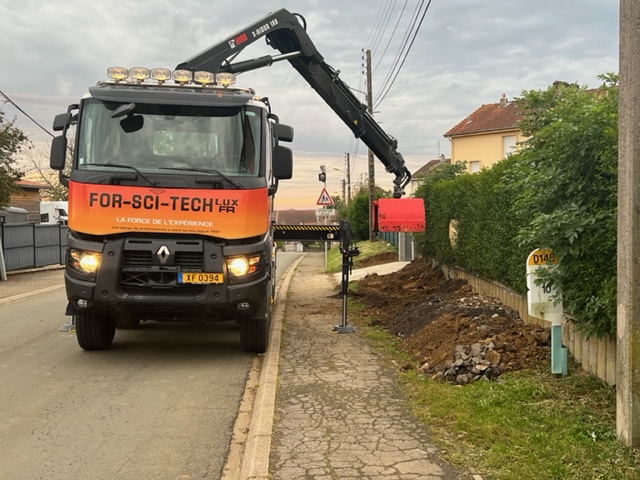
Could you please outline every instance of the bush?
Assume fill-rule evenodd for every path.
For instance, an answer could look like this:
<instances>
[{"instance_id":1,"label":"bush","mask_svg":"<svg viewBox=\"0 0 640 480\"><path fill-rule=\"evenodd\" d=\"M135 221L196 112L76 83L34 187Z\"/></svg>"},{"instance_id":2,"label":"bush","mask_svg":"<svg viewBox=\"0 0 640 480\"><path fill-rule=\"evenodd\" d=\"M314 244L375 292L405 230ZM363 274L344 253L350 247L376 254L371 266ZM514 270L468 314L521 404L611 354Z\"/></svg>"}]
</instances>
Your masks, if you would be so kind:
<instances>
[{"instance_id":1,"label":"bush","mask_svg":"<svg viewBox=\"0 0 640 480\"><path fill-rule=\"evenodd\" d=\"M529 253L536 248L551 248L559 259L558 268L550 272L546 280L555 285L562 294L565 310L572 315L578 327L588 335L601 336L615 332L616 308L617 149L617 76L610 74L601 77L605 82L599 89L591 90L575 85L554 85L545 90L524 92L519 102L524 116L520 129L527 138L519 151L491 168L473 175L460 175L459 165L439 171L419 188L417 194L425 202L427 229L416 241L419 253L444 263L455 264L482 276L496 280L522 293L526 292L525 262ZM453 219L457 230L455 249L450 242L449 230Z\"/></svg>"}]
</instances>

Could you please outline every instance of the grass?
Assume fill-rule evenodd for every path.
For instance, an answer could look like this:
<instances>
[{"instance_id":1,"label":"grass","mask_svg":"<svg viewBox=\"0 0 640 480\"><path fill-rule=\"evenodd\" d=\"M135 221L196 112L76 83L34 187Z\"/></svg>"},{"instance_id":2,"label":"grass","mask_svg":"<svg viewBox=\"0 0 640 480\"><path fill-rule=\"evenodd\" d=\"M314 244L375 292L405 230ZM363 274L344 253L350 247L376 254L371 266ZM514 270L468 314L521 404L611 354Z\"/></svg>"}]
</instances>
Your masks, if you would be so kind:
<instances>
[{"instance_id":1,"label":"grass","mask_svg":"<svg viewBox=\"0 0 640 480\"><path fill-rule=\"evenodd\" d=\"M391 252L397 252L396 248L382 240L377 240L375 241L363 241L357 243L360 253L358 256L354 257L354 267L357 267L359 263L368 258L382 253ZM340 252L340 248L337 246L330 249L327 256L327 272L334 273L341 271L342 265L342 256Z\"/></svg>"},{"instance_id":2,"label":"grass","mask_svg":"<svg viewBox=\"0 0 640 480\"><path fill-rule=\"evenodd\" d=\"M551 374L549 365L533 366L528 370L502 376L500 382L478 382L463 387L431 380L414 370L399 372L399 379L408 400L418 419L428 424L433 441L444 458L454 464L471 467L486 480L640 480L640 451L624 447L616 440L615 409L615 388L580 370L579 364L571 363L568 377L559 378ZM398 365L417 364L400 347L396 339L379 328L369 327L361 312L361 305L350 301L349 309L351 322L373 347L386 358ZM362 254L354 258L354 263L378 254L396 249L382 241L357 243ZM338 247L328 252L328 272L340 271L342 259Z\"/></svg>"},{"instance_id":3,"label":"grass","mask_svg":"<svg viewBox=\"0 0 640 480\"><path fill-rule=\"evenodd\" d=\"M595 377L582 372L577 364L573 364L568 377L558 378L550 374L548 365L503 376L501 382L478 382L463 387L429 379L415 370L400 373L400 382L417 417L429 426L433 442L438 446L443 457L453 464L470 466L486 480L568 479L573 480L625 480L640 479L640 452L623 446L616 440L615 417L615 389ZM401 350L396 340L380 329L369 327L360 315L358 306L351 307L353 321L373 347L395 363L406 365L408 357Z\"/></svg>"}]
</instances>

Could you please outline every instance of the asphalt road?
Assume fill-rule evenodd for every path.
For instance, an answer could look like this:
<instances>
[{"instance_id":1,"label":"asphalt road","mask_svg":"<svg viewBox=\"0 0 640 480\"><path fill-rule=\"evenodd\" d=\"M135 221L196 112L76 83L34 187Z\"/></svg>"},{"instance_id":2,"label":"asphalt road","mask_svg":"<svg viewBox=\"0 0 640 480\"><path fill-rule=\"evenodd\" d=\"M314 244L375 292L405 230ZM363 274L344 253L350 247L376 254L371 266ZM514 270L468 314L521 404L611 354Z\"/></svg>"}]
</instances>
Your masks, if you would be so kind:
<instances>
[{"instance_id":1,"label":"asphalt road","mask_svg":"<svg viewBox=\"0 0 640 480\"><path fill-rule=\"evenodd\" d=\"M82 478L101 479L220 479L229 446L231 434L253 357L239 349L239 329L234 322L183 325L147 322L137 330L118 331L112 349L101 352L85 352L78 347L74 334L58 331L64 322L65 290L59 289L0 305L0 440L0 479L45 479L49 480ZM278 273L285 272L289 255L280 255Z\"/></svg>"}]
</instances>

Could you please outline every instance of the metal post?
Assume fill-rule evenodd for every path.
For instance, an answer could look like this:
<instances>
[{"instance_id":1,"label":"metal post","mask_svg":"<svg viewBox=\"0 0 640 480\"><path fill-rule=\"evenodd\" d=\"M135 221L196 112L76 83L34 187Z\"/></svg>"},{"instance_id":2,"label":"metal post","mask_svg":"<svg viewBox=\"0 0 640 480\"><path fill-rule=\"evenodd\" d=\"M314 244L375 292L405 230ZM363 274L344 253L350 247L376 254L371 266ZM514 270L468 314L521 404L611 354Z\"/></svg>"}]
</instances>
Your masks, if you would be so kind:
<instances>
[{"instance_id":1,"label":"metal post","mask_svg":"<svg viewBox=\"0 0 640 480\"><path fill-rule=\"evenodd\" d=\"M372 218L374 207L375 171L374 154L370 148L368 151L368 182L369 204L369 240L373 241L375 238L373 228L373 218ZM371 59L371 50L366 50L367 100L367 105L368 113L373 116L372 80Z\"/></svg>"},{"instance_id":2,"label":"metal post","mask_svg":"<svg viewBox=\"0 0 640 480\"><path fill-rule=\"evenodd\" d=\"M346 170L347 192L347 197L345 201L345 205L346 205L350 204L351 198L351 183L350 162L350 155L348 152L346 155Z\"/></svg>"},{"instance_id":3,"label":"metal post","mask_svg":"<svg viewBox=\"0 0 640 480\"><path fill-rule=\"evenodd\" d=\"M636 0L620 0L620 62L618 192L618 240L617 263L617 339L616 390L617 394L616 425L618 439L626 446L636 448L640 446L640 353L640 257L640 135L640 58L637 53L640 49L640 3Z\"/></svg>"},{"instance_id":4,"label":"metal post","mask_svg":"<svg viewBox=\"0 0 640 480\"><path fill-rule=\"evenodd\" d=\"M8 280L6 271L6 267L4 257L2 242L2 238L0 238L0 280L2 281L6 281Z\"/></svg>"},{"instance_id":5,"label":"metal post","mask_svg":"<svg viewBox=\"0 0 640 480\"><path fill-rule=\"evenodd\" d=\"M355 328L347 325L347 313L349 282L349 276L352 265L352 257L359 255L359 250L357 246L351 246L351 232L349 223L343 220L340 223L342 242L341 248L342 260L342 265L341 288L340 293L343 298L342 321L341 325L335 326L332 331L335 333L355 333Z\"/></svg>"}]
</instances>

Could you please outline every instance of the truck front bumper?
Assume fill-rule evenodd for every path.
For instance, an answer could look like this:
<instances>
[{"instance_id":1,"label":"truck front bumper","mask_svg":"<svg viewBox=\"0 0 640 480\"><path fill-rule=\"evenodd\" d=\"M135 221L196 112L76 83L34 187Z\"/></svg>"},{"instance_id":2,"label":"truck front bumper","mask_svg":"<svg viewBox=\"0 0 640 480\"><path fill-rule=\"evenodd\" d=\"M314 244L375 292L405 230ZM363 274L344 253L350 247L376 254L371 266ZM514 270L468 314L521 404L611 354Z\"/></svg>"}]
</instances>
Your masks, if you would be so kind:
<instances>
[{"instance_id":1,"label":"truck front bumper","mask_svg":"<svg viewBox=\"0 0 640 480\"><path fill-rule=\"evenodd\" d=\"M65 282L68 300L67 315L77 315L91 312L145 319L168 320L211 320L237 318L251 315L260 309L265 299L265 293L270 288L271 258L268 252L256 272L239 281L232 279L226 267L225 256L250 255L265 255L266 245L270 243L265 241L248 245L227 247L202 239L138 238L122 238L104 243L88 242L70 237L69 248L92 251L102 248L102 257L99 269L91 274L79 272L68 263L65 273ZM194 284L183 284L178 282L178 273L194 271L222 273L222 283Z\"/></svg>"}]
</instances>

